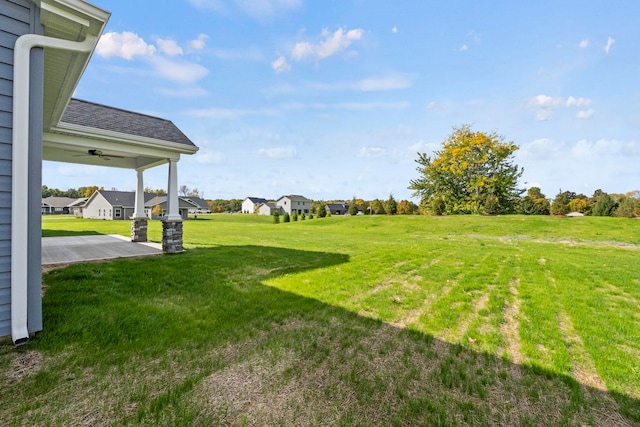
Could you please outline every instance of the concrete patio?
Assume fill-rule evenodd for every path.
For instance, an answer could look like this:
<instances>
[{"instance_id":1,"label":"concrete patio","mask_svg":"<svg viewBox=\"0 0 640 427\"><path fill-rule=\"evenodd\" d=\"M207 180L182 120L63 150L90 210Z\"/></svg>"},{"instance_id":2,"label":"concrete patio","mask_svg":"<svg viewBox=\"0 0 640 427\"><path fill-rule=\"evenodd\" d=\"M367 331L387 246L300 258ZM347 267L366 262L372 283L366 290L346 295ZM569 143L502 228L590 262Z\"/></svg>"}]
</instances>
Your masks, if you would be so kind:
<instances>
[{"instance_id":1,"label":"concrete patio","mask_svg":"<svg viewBox=\"0 0 640 427\"><path fill-rule=\"evenodd\" d=\"M62 264L89 261L112 259L123 257L133 257L159 255L163 253L161 244L148 242L142 243L131 242L129 238L118 235L92 235L88 236L42 237L42 265Z\"/></svg>"}]
</instances>

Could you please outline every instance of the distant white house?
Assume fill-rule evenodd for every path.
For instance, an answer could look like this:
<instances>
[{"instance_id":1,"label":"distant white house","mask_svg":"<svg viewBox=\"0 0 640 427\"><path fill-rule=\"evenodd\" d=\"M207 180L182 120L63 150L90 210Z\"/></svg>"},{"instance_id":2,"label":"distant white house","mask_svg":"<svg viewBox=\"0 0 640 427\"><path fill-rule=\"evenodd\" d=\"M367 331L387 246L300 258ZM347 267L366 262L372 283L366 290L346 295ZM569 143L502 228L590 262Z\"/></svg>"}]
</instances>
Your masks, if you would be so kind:
<instances>
[{"instance_id":1,"label":"distant white house","mask_svg":"<svg viewBox=\"0 0 640 427\"><path fill-rule=\"evenodd\" d=\"M263 204L267 203L267 200L263 198L255 197L249 197L245 198L242 204L242 213L245 213L252 214L256 212L256 208L261 204Z\"/></svg>"},{"instance_id":2,"label":"distant white house","mask_svg":"<svg viewBox=\"0 0 640 427\"><path fill-rule=\"evenodd\" d=\"M298 215L305 214L309 214L311 210L311 201L305 197L300 195L287 195L279 198L276 202L276 206L280 207L286 213L292 214L295 211Z\"/></svg>"},{"instance_id":3,"label":"distant white house","mask_svg":"<svg viewBox=\"0 0 640 427\"><path fill-rule=\"evenodd\" d=\"M261 215L268 215L266 216L273 215L277 210L279 214L283 214L284 212L281 208L277 206L275 202L267 202L259 205L258 210L258 214Z\"/></svg>"}]
</instances>

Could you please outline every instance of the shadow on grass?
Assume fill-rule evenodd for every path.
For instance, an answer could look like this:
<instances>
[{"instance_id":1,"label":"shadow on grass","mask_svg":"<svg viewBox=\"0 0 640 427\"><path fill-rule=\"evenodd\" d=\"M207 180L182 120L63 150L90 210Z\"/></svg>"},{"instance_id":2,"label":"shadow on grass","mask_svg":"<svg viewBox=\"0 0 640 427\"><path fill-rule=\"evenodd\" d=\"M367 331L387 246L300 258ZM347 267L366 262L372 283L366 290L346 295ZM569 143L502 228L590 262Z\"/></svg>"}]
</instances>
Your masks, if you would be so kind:
<instances>
[{"instance_id":1,"label":"shadow on grass","mask_svg":"<svg viewBox=\"0 0 640 427\"><path fill-rule=\"evenodd\" d=\"M65 230L58 230L46 229L42 228L42 237L57 237L76 236L99 235L105 234L100 232L92 230L75 231Z\"/></svg>"},{"instance_id":2,"label":"shadow on grass","mask_svg":"<svg viewBox=\"0 0 640 427\"><path fill-rule=\"evenodd\" d=\"M398 328L316 300L266 286L266 280L316 269L334 269L349 261L348 255L258 246L221 246L191 250L178 256L75 265L45 275L44 331L25 347L0 349L1 369L7 373L23 355L38 354L43 358L34 372L0 385L0 397L3 402L0 418L16 424L30 424L46 418L53 425L88 423L93 419L114 424L197 425L551 425L627 425L640 422L640 402L628 396L611 394L582 385L572 378L537 367L516 365L495 356L439 340L429 335Z\"/></svg>"}]
</instances>

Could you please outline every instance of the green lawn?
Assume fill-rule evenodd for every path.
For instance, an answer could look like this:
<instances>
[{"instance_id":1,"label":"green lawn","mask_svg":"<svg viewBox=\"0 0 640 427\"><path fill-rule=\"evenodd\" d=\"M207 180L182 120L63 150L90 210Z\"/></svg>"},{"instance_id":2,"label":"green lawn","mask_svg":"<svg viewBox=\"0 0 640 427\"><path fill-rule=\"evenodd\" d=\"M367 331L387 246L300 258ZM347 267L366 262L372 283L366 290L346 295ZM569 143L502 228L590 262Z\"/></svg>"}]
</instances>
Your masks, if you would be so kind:
<instances>
[{"instance_id":1,"label":"green lawn","mask_svg":"<svg viewBox=\"0 0 640 427\"><path fill-rule=\"evenodd\" d=\"M263 216L219 214L184 222L185 254L74 265L44 275L44 331L25 346L15 348L6 340L0 347L0 425L480 425L640 425L640 220L612 218L488 217L336 217L276 225ZM43 221L44 236L79 234L129 234L130 223L47 217ZM150 240L160 241L161 224L154 220L149 227Z\"/></svg>"}]
</instances>

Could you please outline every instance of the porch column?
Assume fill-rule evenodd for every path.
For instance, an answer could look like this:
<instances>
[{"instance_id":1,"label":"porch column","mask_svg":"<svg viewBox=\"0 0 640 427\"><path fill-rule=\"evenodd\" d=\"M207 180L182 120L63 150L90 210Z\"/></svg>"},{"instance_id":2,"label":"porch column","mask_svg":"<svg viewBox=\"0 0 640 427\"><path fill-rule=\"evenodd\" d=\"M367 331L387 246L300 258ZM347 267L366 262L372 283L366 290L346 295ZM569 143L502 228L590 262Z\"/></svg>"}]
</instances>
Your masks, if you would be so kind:
<instances>
[{"instance_id":1,"label":"porch column","mask_svg":"<svg viewBox=\"0 0 640 427\"><path fill-rule=\"evenodd\" d=\"M137 170L137 186L135 194L135 205L133 214L131 220L132 220L131 227L131 241L136 242L147 242L148 237L147 236L148 220L144 208L144 193L143 170Z\"/></svg>"},{"instance_id":2,"label":"porch column","mask_svg":"<svg viewBox=\"0 0 640 427\"><path fill-rule=\"evenodd\" d=\"M179 211L177 175L177 160L169 160L169 164L167 204L167 213L163 221L163 242L162 240L163 251L167 253L178 253L183 251L183 227L182 218Z\"/></svg>"},{"instance_id":3,"label":"porch column","mask_svg":"<svg viewBox=\"0 0 640 427\"><path fill-rule=\"evenodd\" d=\"M165 219L171 221L182 220L179 210L178 194L177 165L177 160L170 160L169 163L168 186L167 203L167 210L166 214Z\"/></svg>"}]
</instances>

